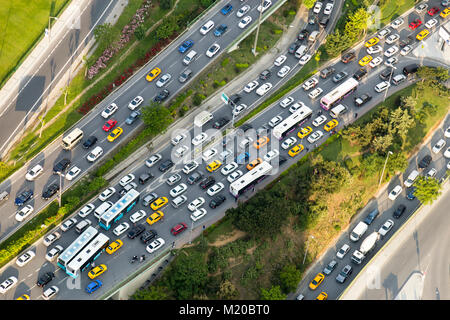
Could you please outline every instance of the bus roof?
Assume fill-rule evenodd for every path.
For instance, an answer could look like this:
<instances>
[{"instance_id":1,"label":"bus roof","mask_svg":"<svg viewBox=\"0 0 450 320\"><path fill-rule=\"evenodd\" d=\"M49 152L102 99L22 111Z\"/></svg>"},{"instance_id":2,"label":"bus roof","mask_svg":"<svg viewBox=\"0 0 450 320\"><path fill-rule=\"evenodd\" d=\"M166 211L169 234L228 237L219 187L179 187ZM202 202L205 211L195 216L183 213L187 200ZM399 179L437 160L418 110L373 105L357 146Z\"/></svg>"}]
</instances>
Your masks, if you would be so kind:
<instances>
[{"instance_id":1,"label":"bus roof","mask_svg":"<svg viewBox=\"0 0 450 320\"><path fill-rule=\"evenodd\" d=\"M305 105L304 105L284 120L273 129L273 134L277 139L281 138L283 133L288 130L294 125L302 121L307 117L312 114L312 109L311 109Z\"/></svg>"},{"instance_id":2,"label":"bus roof","mask_svg":"<svg viewBox=\"0 0 450 320\"><path fill-rule=\"evenodd\" d=\"M83 265L87 261L107 242L109 241L109 237L102 233L99 233L76 257L69 263L67 267L67 271L71 272L78 271Z\"/></svg>"},{"instance_id":3,"label":"bus roof","mask_svg":"<svg viewBox=\"0 0 450 320\"><path fill-rule=\"evenodd\" d=\"M246 187L249 184L255 180L267 174L273 168L271 164L265 161L263 161L263 162L250 171L245 174L237 180L230 184L230 192L234 195L236 196L242 188Z\"/></svg>"},{"instance_id":4,"label":"bus roof","mask_svg":"<svg viewBox=\"0 0 450 320\"><path fill-rule=\"evenodd\" d=\"M59 263L65 266L69 263L72 258L76 256L97 234L98 230L91 226L89 226L74 242L64 250L58 258L58 263Z\"/></svg>"},{"instance_id":5,"label":"bus roof","mask_svg":"<svg viewBox=\"0 0 450 320\"><path fill-rule=\"evenodd\" d=\"M106 222L109 222L113 220L117 215L118 214L134 200L140 193L134 189L132 189L129 191L121 198L107 211L101 216L100 215L100 219Z\"/></svg>"},{"instance_id":6,"label":"bus roof","mask_svg":"<svg viewBox=\"0 0 450 320\"><path fill-rule=\"evenodd\" d=\"M323 97L321 98L320 102L323 104L328 106L332 104L338 100L344 95L347 93L359 84L357 80L352 77L348 79L344 82L335 88L329 93Z\"/></svg>"}]
</instances>

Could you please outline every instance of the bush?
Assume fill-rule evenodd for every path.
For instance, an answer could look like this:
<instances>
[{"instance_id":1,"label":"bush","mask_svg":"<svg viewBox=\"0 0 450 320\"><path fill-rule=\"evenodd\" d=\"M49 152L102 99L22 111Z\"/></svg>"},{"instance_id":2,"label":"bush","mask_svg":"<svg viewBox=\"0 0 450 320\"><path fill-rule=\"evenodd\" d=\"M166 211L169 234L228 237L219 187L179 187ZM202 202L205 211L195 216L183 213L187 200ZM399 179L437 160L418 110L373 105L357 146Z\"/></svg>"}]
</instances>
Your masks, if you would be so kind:
<instances>
[{"instance_id":1,"label":"bush","mask_svg":"<svg viewBox=\"0 0 450 320\"><path fill-rule=\"evenodd\" d=\"M224 67L229 64L230 59L228 57L224 59L223 59L221 63L221 66Z\"/></svg>"},{"instance_id":2,"label":"bush","mask_svg":"<svg viewBox=\"0 0 450 320\"><path fill-rule=\"evenodd\" d=\"M206 97L202 94L198 93L197 92L193 98L193 103L195 106L199 106Z\"/></svg>"},{"instance_id":3,"label":"bush","mask_svg":"<svg viewBox=\"0 0 450 320\"><path fill-rule=\"evenodd\" d=\"M280 29L275 29L274 31L273 29L273 34L280 34L284 31Z\"/></svg>"},{"instance_id":4,"label":"bush","mask_svg":"<svg viewBox=\"0 0 450 320\"><path fill-rule=\"evenodd\" d=\"M247 68L249 67L249 64L247 63L237 63L234 65L238 68L242 68L240 69Z\"/></svg>"}]
</instances>

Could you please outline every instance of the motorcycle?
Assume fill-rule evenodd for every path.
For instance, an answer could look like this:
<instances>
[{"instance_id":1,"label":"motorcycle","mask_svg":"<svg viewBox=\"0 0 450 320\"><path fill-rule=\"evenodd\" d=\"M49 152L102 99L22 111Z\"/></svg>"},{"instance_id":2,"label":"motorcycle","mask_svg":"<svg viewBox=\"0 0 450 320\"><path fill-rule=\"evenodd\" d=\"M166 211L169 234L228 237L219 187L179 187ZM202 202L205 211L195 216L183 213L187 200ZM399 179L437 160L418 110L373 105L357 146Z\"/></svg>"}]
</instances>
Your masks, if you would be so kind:
<instances>
[{"instance_id":1,"label":"motorcycle","mask_svg":"<svg viewBox=\"0 0 450 320\"><path fill-rule=\"evenodd\" d=\"M134 255L136 256L133 256L130 262L131 263L133 263L138 260L138 256Z\"/></svg>"}]
</instances>

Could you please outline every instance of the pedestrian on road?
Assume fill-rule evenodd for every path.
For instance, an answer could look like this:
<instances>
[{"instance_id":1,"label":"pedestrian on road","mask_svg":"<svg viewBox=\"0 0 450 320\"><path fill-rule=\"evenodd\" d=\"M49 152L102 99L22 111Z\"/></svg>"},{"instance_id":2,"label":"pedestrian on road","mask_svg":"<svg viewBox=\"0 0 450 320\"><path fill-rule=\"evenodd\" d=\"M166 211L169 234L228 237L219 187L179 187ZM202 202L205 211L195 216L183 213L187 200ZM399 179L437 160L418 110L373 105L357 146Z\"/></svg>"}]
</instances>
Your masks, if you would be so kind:
<instances>
[{"instance_id":1,"label":"pedestrian on road","mask_svg":"<svg viewBox=\"0 0 450 320\"><path fill-rule=\"evenodd\" d=\"M175 241L173 241L172 246L173 249L175 245Z\"/></svg>"},{"instance_id":2,"label":"pedestrian on road","mask_svg":"<svg viewBox=\"0 0 450 320\"><path fill-rule=\"evenodd\" d=\"M308 147L305 148L306 150L307 153L309 150L309 148Z\"/></svg>"},{"instance_id":3,"label":"pedestrian on road","mask_svg":"<svg viewBox=\"0 0 450 320\"><path fill-rule=\"evenodd\" d=\"M354 116L356 119L358 115L358 113L355 113Z\"/></svg>"}]
</instances>

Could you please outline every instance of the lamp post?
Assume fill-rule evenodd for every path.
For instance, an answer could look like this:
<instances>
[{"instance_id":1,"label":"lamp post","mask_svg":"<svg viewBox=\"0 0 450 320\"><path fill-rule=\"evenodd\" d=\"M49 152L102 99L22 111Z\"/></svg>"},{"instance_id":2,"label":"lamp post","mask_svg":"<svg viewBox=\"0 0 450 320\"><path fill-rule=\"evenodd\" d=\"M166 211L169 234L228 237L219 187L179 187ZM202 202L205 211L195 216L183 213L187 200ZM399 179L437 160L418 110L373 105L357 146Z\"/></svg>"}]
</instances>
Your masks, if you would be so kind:
<instances>
[{"instance_id":1,"label":"lamp post","mask_svg":"<svg viewBox=\"0 0 450 320\"><path fill-rule=\"evenodd\" d=\"M192 242L192 236L194 221L191 221L191 227L190 231L189 244L193 243Z\"/></svg>"},{"instance_id":2,"label":"lamp post","mask_svg":"<svg viewBox=\"0 0 450 320\"><path fill-rule=\"evenodd\" d=\"M61 207L61 203L62 187L62 179L64 176L65 175L60 172L56 172L59 176L60 180L59 178L59 184L58 197L59 207Z\"/></svg>"},{"instance_id":3,"label":"lamp post","mask_svg":"<svg viewBox=\"0 0 450 320\"><path fill-rule=\"evenodd\" d=\"M50 43L51 33L51 29L50 25L51 23L51 19L59 20L58 19L57 17L49 16L48 25L48 29L49 41Z\"/></svg>"},{"instance_id":4,"label":"lamp post","mask_svg":"<svg viewBox=\"0 0 450 320\"><path fill-rule=\"evenodd\" d=\"M306 259L308 249L309 243L309 237L308 239L305 252L304 258L302 264L304 264ZM313 239L314 239L314 236L311 235L310 238Z\"/></svg>"},{"instance_id":5,"label":"lamp post","mask_svg":"<svg viewBox=\"0 0 450 320\"><path fill-rule=\"evenodd\" d=\"M256 33L255 38L254 49L253 47L252 51L255 57L257 55L256 50L257 44L259 33L260 26L261 20L262 15L263 7L264 0L261 0L261 9L258 20L258 24Z\"/></svg>"},{"instance_id":6,"label":"lamp post","mask_svg":"<svg viewBox=\"0 0 450 320\"><path fill-rule=\"evenodd\" d=\"M390 154L393 154L393 152L389 151L386 158L383 169L380 179L378 188L381 185L382 179L384 175L384 173L388 159Z\"/></svg>"},{"instance_id":7,"label":"lamp post","mask_svg":"<svg viewBox=\"0 0 450 320\"><path fill-rule=\"evenodd\" d=\"M390 74L388 83L390 84L391 82L392 74L393 76L393 71L397 69L395 66L392 66L391 72ZM385 93L383 101L387 100L386 99L387 94L389 87L385 90Z\"/></svg>"}]
</instances>

